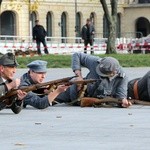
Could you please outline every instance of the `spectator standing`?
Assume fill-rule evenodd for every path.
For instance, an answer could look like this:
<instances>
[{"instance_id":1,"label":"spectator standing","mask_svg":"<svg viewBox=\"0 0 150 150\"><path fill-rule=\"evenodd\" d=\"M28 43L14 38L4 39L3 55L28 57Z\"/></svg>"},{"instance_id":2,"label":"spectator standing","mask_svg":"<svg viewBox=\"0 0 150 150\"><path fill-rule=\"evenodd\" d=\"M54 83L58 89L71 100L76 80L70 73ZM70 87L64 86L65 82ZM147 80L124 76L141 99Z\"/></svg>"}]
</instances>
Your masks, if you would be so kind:
<instances>
[{"instance_id":1,"label":"spectator standing","mask_svg":"<svg viewBox=\"0 0 150 150\"><path fill-rule=\"evenodd\" d=\"M44 47L44 53L47 54L49 53L47 47L46 41L45 38L47 33L46 32L46 31L43 26L39 24L39 20L36 20L35 23L36 24L33 28L33 40L35 40L37 45L37 49L38 55L41 55L41 51L40 44L42 43Z\"/></svg>"},{"instance_id":2,"label":"spectator standing","mask_svg":"<svg viewBox=\"0 0 150 150\"><path fill-rule=\"evenodd\" d=\"M84 41L84 53L87 53L87 45L90 44L91 48L91 54L94 54L93 47L94 38L95 30L93 25L92 24L90 19L89 18L86 20L86 24L82 27L82 31L81 35L82 33L82 38Z\"/></svg>"}]
</instances>

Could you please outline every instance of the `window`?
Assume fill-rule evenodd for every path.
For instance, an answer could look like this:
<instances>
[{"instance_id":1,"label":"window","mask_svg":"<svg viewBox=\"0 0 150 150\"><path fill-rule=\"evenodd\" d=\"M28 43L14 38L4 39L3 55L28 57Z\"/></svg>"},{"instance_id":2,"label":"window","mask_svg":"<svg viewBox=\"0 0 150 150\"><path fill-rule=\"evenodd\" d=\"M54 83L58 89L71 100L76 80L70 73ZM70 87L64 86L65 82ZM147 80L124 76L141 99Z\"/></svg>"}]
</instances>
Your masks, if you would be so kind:
<instances>
[{"instance_id":1,"label":"window","mask_svg":"<svg viewBox=\"0 0 150 150\"><path fill-rule=\"evenodd\" d=\"M150 0L139 0L139 3L142 3L140 4L145 3L150 3Z\"/></svg>"}]
</instances>

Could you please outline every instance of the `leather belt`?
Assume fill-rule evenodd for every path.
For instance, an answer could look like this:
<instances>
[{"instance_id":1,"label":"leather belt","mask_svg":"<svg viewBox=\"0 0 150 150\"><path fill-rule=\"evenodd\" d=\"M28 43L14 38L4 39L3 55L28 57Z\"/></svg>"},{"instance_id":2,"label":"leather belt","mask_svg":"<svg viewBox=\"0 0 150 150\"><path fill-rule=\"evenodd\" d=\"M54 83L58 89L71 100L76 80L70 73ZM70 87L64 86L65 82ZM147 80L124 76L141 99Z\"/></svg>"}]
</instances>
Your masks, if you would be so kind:
<instances>
[{"instance_id":1,"label":"leather belt","mask_svg":"<svg viewBox=\"0 0 150 150\"><path fill-rule=\"evenodd\" d=\"M139 100L138 89L138 81L137 79L134 83L133 87L134 95L135 99Z\"/></svg>"}]
</instances>

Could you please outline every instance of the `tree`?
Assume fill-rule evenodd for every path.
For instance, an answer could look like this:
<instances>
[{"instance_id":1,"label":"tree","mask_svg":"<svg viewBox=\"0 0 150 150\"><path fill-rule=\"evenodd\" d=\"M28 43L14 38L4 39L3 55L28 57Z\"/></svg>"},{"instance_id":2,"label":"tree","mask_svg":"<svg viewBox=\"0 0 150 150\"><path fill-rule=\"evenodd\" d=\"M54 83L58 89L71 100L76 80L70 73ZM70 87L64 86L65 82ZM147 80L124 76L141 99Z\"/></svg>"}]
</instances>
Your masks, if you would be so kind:
<instances>
[{"instance_id":1,"label":"tree","mask_svg":"<svg viewBox=\"0 0 150 150\"><path fill-rule=\"evenodd\" d=\"M104 14L107 20L108 30L109 30L107 44L106 54L115 53L116 53L116 48L115 44L116 38L116 32L117 16L117 10L118 0L110 0L111 10L109 10L108 8L108 4L107 6L106 0L100 0L101 3L104 11ZM110 12L111 11L111 14Z\"/></svg>"}]
</instances>

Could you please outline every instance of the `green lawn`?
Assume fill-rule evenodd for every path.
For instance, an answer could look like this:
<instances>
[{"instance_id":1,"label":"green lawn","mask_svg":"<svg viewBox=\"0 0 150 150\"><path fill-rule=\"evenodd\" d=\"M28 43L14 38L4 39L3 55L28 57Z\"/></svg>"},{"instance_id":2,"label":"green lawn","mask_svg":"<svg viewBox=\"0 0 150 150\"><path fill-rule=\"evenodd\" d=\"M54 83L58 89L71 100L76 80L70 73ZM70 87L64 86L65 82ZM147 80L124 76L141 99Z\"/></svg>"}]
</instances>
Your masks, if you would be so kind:
<instances>
[{"instance_id":1,"label":"green lawn","mask_svg":"<svg viewBox=\"0 0 150 150\"><path fill-rule=\"evenodd\" d=\"M19 68L26 68L26 65L30 62L34 60L44 60L48 62L48 68L69 68L71 65L71 55L54 55L50 54L52 55L45 55L41 57L40 56L28 57L17 57L17 60L20 65L19 64ZM113 54L105 55L107 54L104 54L100 55L96 55L100 57L105 57L110 56L114 57L119 60L120 64L124 67L150 67L150 54Z\"/></svg>"}]
</instances>

